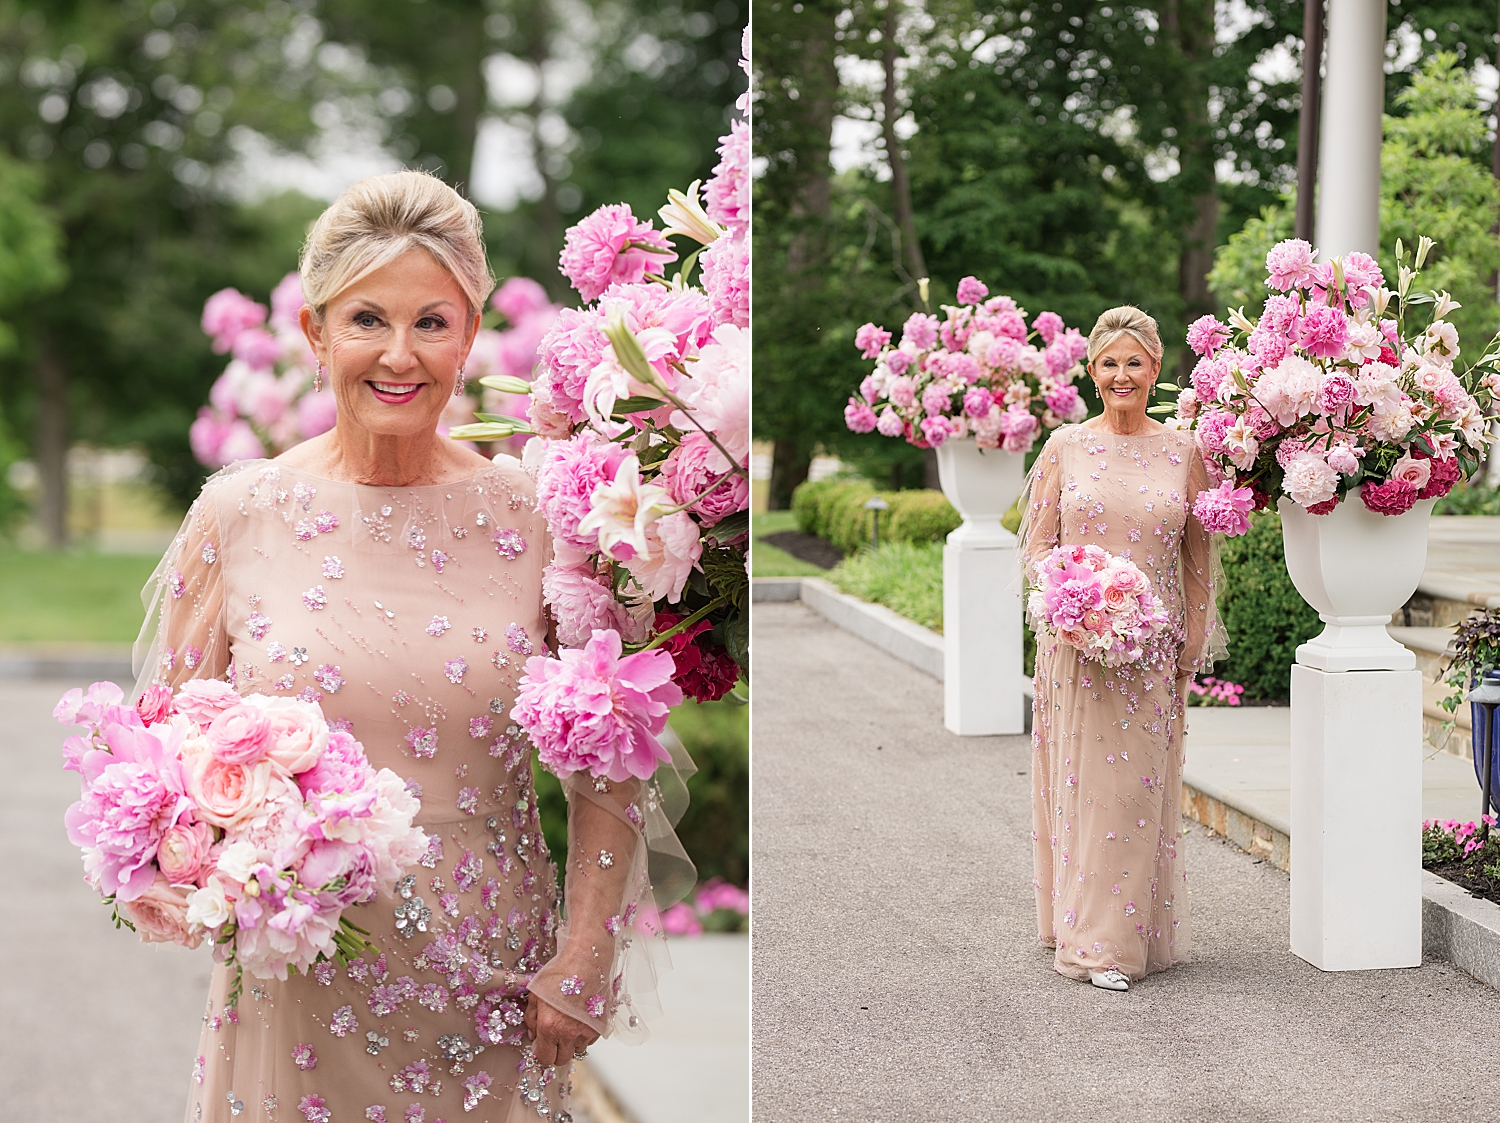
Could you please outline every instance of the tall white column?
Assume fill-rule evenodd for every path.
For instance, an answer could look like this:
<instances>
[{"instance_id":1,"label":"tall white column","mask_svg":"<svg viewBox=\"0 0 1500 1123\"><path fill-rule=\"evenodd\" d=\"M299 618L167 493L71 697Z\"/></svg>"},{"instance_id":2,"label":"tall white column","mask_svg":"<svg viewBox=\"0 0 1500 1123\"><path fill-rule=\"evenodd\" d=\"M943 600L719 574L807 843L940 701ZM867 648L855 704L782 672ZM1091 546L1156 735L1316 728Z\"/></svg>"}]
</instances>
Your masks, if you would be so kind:
<instances>
[{"instance_id":1,"label":"tall white column","mask_svg":"<svg viewBox=\"0 0 1500 1123\"><path fill-rule=\"evenodd\" d=\"M1386 35L1386 5L1384 0L1327 0L1326 67L1322 96L1316 215L1316 245L1323 260L1358 250L1375 256L1379 249L1380 155L1384 101L1384 70Z\"/></svg>"}]
</instances>

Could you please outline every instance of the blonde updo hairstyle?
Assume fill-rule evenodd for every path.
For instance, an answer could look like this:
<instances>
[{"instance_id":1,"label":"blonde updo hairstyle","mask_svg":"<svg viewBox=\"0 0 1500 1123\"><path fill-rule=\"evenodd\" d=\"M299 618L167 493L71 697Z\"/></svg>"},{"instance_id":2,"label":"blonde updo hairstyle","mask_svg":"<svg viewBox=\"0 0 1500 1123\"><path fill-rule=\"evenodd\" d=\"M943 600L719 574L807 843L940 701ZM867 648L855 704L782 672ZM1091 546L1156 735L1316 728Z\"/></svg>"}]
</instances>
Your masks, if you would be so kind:
<instances>
[{"instance_id":1,"label":"blonde updo hairstyle","mask_svg":"<svg viewBox=\"0 0 1500 1123\"><path fill-rule=\"evenodd\" d=\"M1124 305L1107 310L1101 314L1088 337L1087 358L1090 367L1101 352L1123 335L1128 335L1135 339L1155 362L1159 364L1163 354L1163 348L1155 319L1137 307Z\"/></svg>"},{"instance_id":2,"label":"blonde updo hairstyle","mask_svg":"<svg viewBox=\"0 0 1500 1123\"><path fill-rule=\"evenodd\" d=\"M486 258L480 215L474 206L441 180L426 172L407 170L364 179L346 190L315 222L303 247L299 263L303 295L315 319L322 323L329 301L357 281L413 249L422 248L453 276L468 301L470 318L481 310L496 283Z\"/></svg>"}]
</instances>

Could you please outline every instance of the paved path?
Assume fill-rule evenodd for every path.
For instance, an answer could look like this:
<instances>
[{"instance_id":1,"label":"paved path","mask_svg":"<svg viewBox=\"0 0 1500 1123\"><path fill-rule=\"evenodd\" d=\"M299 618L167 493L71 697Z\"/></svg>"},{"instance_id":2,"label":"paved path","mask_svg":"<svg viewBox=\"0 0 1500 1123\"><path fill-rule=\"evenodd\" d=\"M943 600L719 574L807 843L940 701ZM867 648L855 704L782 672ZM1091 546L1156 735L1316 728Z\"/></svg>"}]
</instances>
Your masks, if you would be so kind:
<instances>
[{"instance_id":1,"label":"paved path","mask_svg":"<svg viewBox=\"0 0 1500 1123\"><path fill-rule=\"evenodd\" d=\"M78 797L77 777L61 769L61 729L50 716L53 705L70 682L0 681L0 711L6 726L0 741L0 852L10 856L3 891L5 919L0 935L0 1122L17 1123L171 1123L182 1118L210 975L208 953L141 946L131 933L114 931L105 908L83 882L78 855L61 829L64 809ZM745 937L721 937L697 943L674 943L672 953L679 969L663 977L661 991L667 1015L644 1047L597 1045L596 1073L631 1113L630 1123L672 1123L685 1118L711 1123L739 1123L748 1117L748 969ZM582 1111L574 1111L576 1123L606 1123Z\"/></svg>"},{"instance_id":2,"label":"paved path","mask_svg":"<svg viewBox=\"0 0 1500 1123\"><path fill-rule=\"evenodd\" d=\"M1500 996L1444 962L1406 971L1324 974L1288 953L1288 877L1193 826L1184 829L1197 939L1194 962L1146 980L1126 995L1107 994L1056 975L1037 942L1031 884L1029 742L1022 737L959 739L941 729L941 685L794 604L757 604L753 637L756 666L754 833L756 931L753 960L756 1123L812 1119L869 1121L968 1120L1438 1120L1485 1115L1500 1098L1500 1073L1487 1060Z\"/></svg>"}]
</instances>

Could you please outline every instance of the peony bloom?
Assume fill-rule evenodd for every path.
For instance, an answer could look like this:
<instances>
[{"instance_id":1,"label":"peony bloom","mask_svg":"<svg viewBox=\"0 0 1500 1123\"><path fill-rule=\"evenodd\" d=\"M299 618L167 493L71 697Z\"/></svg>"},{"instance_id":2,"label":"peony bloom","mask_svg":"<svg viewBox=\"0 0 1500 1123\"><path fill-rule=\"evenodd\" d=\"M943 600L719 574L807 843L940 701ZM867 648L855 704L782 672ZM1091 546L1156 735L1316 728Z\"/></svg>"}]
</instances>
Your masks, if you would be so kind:
<instances>
[{"instance_id":1,"label":"peony bloom","mask_svg":"<svg viewBox=\"0 0 1500 1123\"><path fill-rule=\"evenodd\" d=\"M1048 408L1064 421L1074 422L1083 420L1087 413L1087 405L1082 399L1077 388L1072 385L1064 385L1047 392L1044 396Z\"/></svg>"},{"instance_id":2,"label":"peony bloom","mask_svg":"<svg viewBox=\"0 0 1500 1123\"><path fill-rule=\"evenodd\" d=\"M962 305L974 305L983 302L989 294L988 286L973 276L965 276L959 283L957 289L957 300Z\"/></svg>"},{"instance_id":3,"label":"peony bloom","mask_svg":"<svg viewBox=\"0 0 1500 1123\"><path fill-rule=\"evenodd\" d=\"M205 726L212 722L219 714L241 702L241 698L234 688L222 681L207 679L195 679L186 682L179 687L175 702L176 712L198 725Z\"/></svg>"},{"instance_id":4,"label":"peony bloom","mask_svg":"<svg viewBox=\"0 0 1500 1123\"><path fill-rule=\"evenodd\" d=\"M299 272L293 271L285 275L271 292L269 325L275 332L300 335L300 311L305 302Z\"/></svg>"},{"instance_id":5,"label":"peony bloom","mask_svg":"<svg viewBox=\"0 0 1500 1123\"><path fill-rule=\"evenodd\" d=\"M1318 393L1316 409L1323 416L1331 416L1337 414L1354 401L1356 394L1355 384L1349 376L1341 371L1336 371L1324 377Z\"/></svg>"},{"instance_id":6,"label":"peony bloom","mask_svg":"<svg viewBox=\"0 0 1500 1123\"><path fill-rule=\"evenodd\" d=\"M919 425L923 438L928 446L936 448L940 446L954 433L949 419L942 416L930 416L923 419Z\"/></svg>"},{"instance_id":7,"label":"peony bloom","mask_svg":"<svg viewBox=\"0 0 1500 1123\"><path fill-rule=\"evenodd\" d=\"M903 325L903 346L909 343L919 351L932 347L938 340L938 321L935 315L914 312Z\"/></svg>"},{"instance_id":8,"label":"peony bloom","mask_svg":"<svg viewBox=\"0 0 1500 1123\"><path fill-rule=\"evenodd\" d=\"M1230 337L1230 328L1211 315L1205 315L1194 321L1188 328L1187 341L1189 348L1195 353L1204 357L1211 357Z\"/></svg>"},{"instance_id":9,"label":"peony bloom","mask_svg":"<svg viewBox=\"0 0 1500 1123\"><path fill-rule=\"evenodd\" d=\"M612 481L598 483L589 499L590 509L577 523L577 536L595 535L601 552L619 562L639 556L651 556L646 529L672 505L670 495L663 487L643 482L637 457L630 452L619 463Z\"/></svg>"},{"instance_id":10,"label":"peony bloom","mask_svg":"<svg viewBox=\"0 0 1500 1123\"><path fill-rule=\"evenodd\" d=\"M876 415L867 403L856 397L851 397L844 411L844 417L847 428L856 433L868 433L874 430L877 423Z\"/></svg>"},{"instance_id":11,"label":"peony bloom","mask_svg":"<svg viewBox=\"0 0 1500 1123\"><path fill-rule=\"evenodd\" d=\"M750 221L751 145L748 124L741 119L731 123L730 132L723 137L718 150L721 157L704 189L706 211L709 218L724 228L733 237L742 239L747 235Z\"/></svg>"},{"instance_id":12,"label":"peony bloom","mask_svg":"<svg viewBox=\"0 0 1500 1123\"><path fill-rule=\"evenodd\" d=\"M1045 346L1050 347L1058 335L1063 331L1065 326L1063 320L1056 313L1045 311L1036 317L1031 326L1037 333Z\"/></svg>"},{"instance_id":13,"label":"peony bloom","mask_svg":"<svg viewBox=\"0 0 1500 1123\"><path fill-rule=\"evenodd\" d=\"M887 397L897 407L903 409L910 409L915 403L914 381L911 377L904 375L899 375L891 380L887 388Z\"/></svg>"},{"instance_id":14,"label":"peony bloom","mask_svg":"<svg viewBox=\"0 0 1500 1123\"><path fill-rule=\"evenodd\" d=\"M1404 514L1414 506L1418 497L1418 491L1411 484L1399 479L1392 479L1379 484L1364 483L1361 488L1361 496L1366 508L1375 513L1390 516Z\"/></svg>"},{"instance_id":15,"label":"peony bloom","mask_svg":"<svg viewBox=\"0 0 1500 1123\"><path fill-rule=\"evenodd\" d=\"M902 376L909 366L912 360L912 356L905 351L897 349L884 356L884 364L892 376ZM888 339L890 333L884 333Z\"/></svg>"},{"instance_id":16,"label":"peony bloom","mask_svg":"<svg viewBox=\"0 0 1500 1123\"><path fill-rule=\"evenodd\" d=\"M577 550L590 552L598 548L598 535L580 529L580 521L590 512L594 491L614 477L628 452L590 429L569 440L549 442L537 475L536 508L546 519L549 529L560 541Z\"/></svg>"},{"instance_id":17,"label":"peony bloom","mask_svg":"<svg viewBox=\"0 0 1500 1123\"><path fill-rule=\"evenodd\" d=\"M617 600L607 582L602 583L588 566L564 566L553 564L544 569L542 579L543 596L556 622L558 642L565 647L583 647L596 629L615 630L631 643L644 642L648 631L642 622L633 618L625 606Z\"/></svg>"},{"instance_id":18,"label":"peony bloom","mask_svg":"<svg viewBox=\"0 0 1500 1123\"><path fill-rule=\"evenodd\" d=\"M891 339L891 333L871 323L866 323L859 328L855 337L855 345L860 348L862 357L866 359L875 359Z\"/></svg>"},{"instance_id":19,"label":"peony bloom","mask_svg":"<svg viewBox=\"0 0 1500 1123\"><path fill-rule=\"evenodd\" d=\"M739 667L725 648L712 641L710 622L703 620L674 635L661 646L672 656L675 667L674 680L687 696L701 702L716 701L732 690L739 678ZM674 613L662 613L657 616L656 629L664 635L685 618Z\"/></svg>"},{"instance_id":20,"label":"peony bloom","mask_svg":"<svg viewBox=\"0 0 1500 1123\"><path fill-rule=\"evenodd\" d=\"M501 312L513 326L533 315L551 310L554 306L542 285L529 277L513 276L505 281L492 296L490 302L491 307Z\"/></svg>"},{"instance_id":21,"label":"peony bloom","mask_svg":"<svg viewBox=\"0 0 1500 1123\"><path fill-rule=\"evenodd\" d=\"M1191 376L1193 388L1201 400L1210 402L1217 400L1219 389L1222 383L1229 378L1229 369L1227 361L1204 356L1195 366Z\"/></svg>"},{"instance_id":22,"label":"peony bloom","mask_svg":"<svg viewBox=\"0 0 1500 1123\"><path fill-rule=\"evenodd\" d=\"M337 402L334 394L330 392L305 394L298 401L296 407L296 427L298 435L305 440L319 435L332 429L336 423L337 413Z\"/></svg>"},{"instance_id":23,"label":"peony bloom","mask_svg":"<svg viewBox=\"0 0 1500 1123\"><path fill-rule=\"evenodd\" d=\"M1357 455L1347 442L1340 442L1330 449L1327 458L1328 465L1342 475L1351 475L1359 469L1359 461Z\"/></svg>"},{"instance_id":24,"label":"peony bloom","mask_svg":"<svg viewBox=\"0 0 1500 1123\"><path fill-rule=\"evenodd\" d=\"M215 353L222 354L228 353L241 333L257 327L266 321L267 309L236 289L226 288L211 295L205 303L201 320L202 331L212 338L212 348Z\"/></svg>"},{"instance_id":25,"label":"peony bloom","mask_svg":"<svg viewBox=\"0 0 1500 1123\"><path fill-rule=\"evenodd\" d=\"M1335 359L1343 356L1349 337L1349 326L1348 319L1342 310L1333 307L1315 305L1307 309L1298 328L1297 338L1300 345L1307 354L1320 358Z\"/></svg>"},{"instance_id":26,"label":"peony bloom","mask_svg":"<svg viewBox=\"0 0 1500 1123\"><path fill-rule=\"evenodd\" d=\"M1211 533L1222 533L1231 537L1243 535L1250 529L1249 513L1254 507L1254 496L1250 488L1235 488L1231 481L1226 480L1214 489L1200 491L1193 504L1193 513L1203 527Z\"/></svg>"},{"instance_id":27,"label":"peony bloom","mask_svg":"<svg viewBox=\"0 0 1500 1123\"><path fill-rule=\"evenodd\" d=\"M950 407L951 392L947 385L941 382L935 382L927 386L922 395L922 409L929 416L947 415Z\"/></svg>"},{"instance_id":28,"label":"peony bloom","mask_svg":"<svg viewBox=\"0 0 1500 1123\"><path fill-rule=\"evenodd\" d=\"M658 741L671 707L682 702L682 690L671 681L675 668L670 654L658 649L621 658L621 639L614 631L596 630L584 648L562 651L557 658L535 657L528 659L511 715L530 735L543 765L562 778L582 770L617 781L650 777L659 762L671 757Z\"/></svg>"},{"instance_id":29,"label":"peony bloom","mask_svg":"<svg viewBox=\"0 0 1500 1123\"><path fill-rule=\"evenodd\" d=\"M743 329L749 326L750 308L749 247L744 239L720 237L704 251L701 259L703 287L709 298L714 320L721 323L731 323Z\"/></svg>"},{"instance_id":30,"label":"peony bloom","mask_svg":"<svg viewBox=\"0 0 1500 1123\"><path fill-rule=\"evenodd\" d=\"M705 434L695 431L685 435L663 465L657 480L667 488L677 506L693 503L690 509L706 527L716 525L723 517L748 507L749 484L744 475L737 473L730 474L710 490L711 486L729 473L731 465ZM845 415L851 429L857 432L871 432L877 424L873 409L858 399L851 398ZM849 417L856 406L868 414L868 424L858 429Z\"/></svg>"},{"instance_id":31,"label":"peony bloom","mask_svg":"<svg viewBox=\"0 0 1500 1123\"><path fill-rule=\"evenodd\" d=\"M970 389L965 393L963 403L963 411L970 416L976 418L986 416L994 403L994 399L990 390L984 387L977 386Z\"/></svg>"},{"instance_id":32,"label":"peony bloom","mask_svg":"<svg viewBox=\"0 0 1500 1123\"><path fill-rule=\"evenodd\" d=\"M904 424L893 406L887 406L880 416L876 426L877 430L882 436L891 437L897 437L902 435L904 431Z\"/></svg>"},{"instance_id":33,"label":"peony bloom","mask_svg":"<svg viewBox=\"0 0 1500 1123\"><path fill-rule=\"evenodd\" d=\"M1334 498L1337 490L1339 475L1319 456L1310 452L1304 452L1295 457L1286 467L1282 488L1299 505L1308 508Z\"/></svg>"},{"instance_id":34,"label":"peony bloom","mask_svg":"<svg viewBox=\"0 0 1500 1123\"><path fill-rule=\"evenodd\" d=\"M624 564L640 586L645 597L653 603L663 599L672 604L679 601L686 583L702 554L700 527L687 512L677 511L658 518L646 527L646 549L625 560Z\"/></svg>"},{"instance_id":35,"label":"peony bloom","mask_svg":"<svg viewBox=\"0 0 1500 1123\"><path fill-rule=\"evenodd\" d=\"M594 301L613 284L638 284L647 274L660 275L666 263L676 260L677 256L661 233L648 222L637 221L628 204L606 204L567 231L564 248L560 256L560 269L586 302Z\"/></svg>"},{"instance_id":36,"label":"peony bloom","mask_svg":"<svg viewBox=\"0 0 1500 1123\"><path fill-rule=\"evenodd\" d=\"M1270 288L1283 292L1296 288L1305 288L1313 280L1313 250L1309 243L1300 239L1289 239L1278 244L1268 252L1266 261L1268 273L1266 284Z\"/></svg>"}]
</instances>

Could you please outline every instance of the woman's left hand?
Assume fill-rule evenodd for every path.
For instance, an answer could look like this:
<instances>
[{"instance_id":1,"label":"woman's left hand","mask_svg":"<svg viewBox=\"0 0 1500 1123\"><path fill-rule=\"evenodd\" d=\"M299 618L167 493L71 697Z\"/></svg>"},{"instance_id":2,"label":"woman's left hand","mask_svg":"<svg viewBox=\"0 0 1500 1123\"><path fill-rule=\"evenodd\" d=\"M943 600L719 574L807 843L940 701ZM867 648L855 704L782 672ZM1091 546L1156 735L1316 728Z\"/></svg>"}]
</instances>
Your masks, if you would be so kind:
<instances>
[{"instance_id":1,"label":"woman's left hand","mask_svg":"<svg viewBox=\"0 0 1500 1123\"><path fill-rule=\"evenodd\" d=\"M526 1028L534 1043L535 1058L542 1065L566 1065L582 1053L600 1036L588 1025L567 1015L533 995L529 995L525 1019Z\"/></svg>"}]
</instances>

